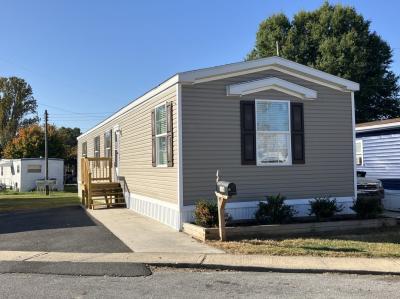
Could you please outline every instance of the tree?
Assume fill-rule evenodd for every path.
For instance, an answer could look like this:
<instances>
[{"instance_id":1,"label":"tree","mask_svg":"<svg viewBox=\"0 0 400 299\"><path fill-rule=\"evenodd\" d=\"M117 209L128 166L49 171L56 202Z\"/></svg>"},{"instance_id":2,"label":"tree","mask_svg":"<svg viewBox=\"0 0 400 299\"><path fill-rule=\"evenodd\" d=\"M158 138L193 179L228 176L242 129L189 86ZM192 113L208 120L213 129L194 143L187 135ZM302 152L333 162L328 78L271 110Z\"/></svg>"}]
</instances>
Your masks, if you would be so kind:
<instances>
[{"instance_id":1,"label":"tree","mask_svg":"<svg viewBox=\"0 0 400 299\"><path fill-rule=\"evenodd\" d=\"M32 88L23 79L15 77L5 78L0 76L0 149L4 147L7 142L14 138L19 128L27 126L38 122L38 118L36 110L37 108L37 103L32 94Z\"/></svg>"},{"instance_id":2,"label":"tree","mask_svg":"<svg viewBox=\"0 0 400 299\"><path fill-rule=\"evenodd\" d=\"M360 83L360 91L355 93L356 107L356 122L363 122L400 116L400 109L398 77L389 69L392 62L392 49L377 33L370 30L370 21L366 20L352 7L337 5L331 5L325 2L318 10L308 12L302 11L296 14L291 22L284 14L273 15L262 22L257 33L255 47L248 55L248 60L276 55L276 41L279 45L280 56L353 81Z\"/></svg>"},{"instance_id":3,"label":"tree","mask_svg":"<svg viewBox=\"0 0 400 299\"><path fill-rule=\"evenodd\" d=\"M24 127L19 129L16 137L6 144L3 151L3 157L10 159L44 157L44 149L45 145L44 138L44 128L36 124L34 124L28 127ZM48 154L49 158L65 158L65 152L64 141L55 126L49 125L48 128Z\"/></svg>"},{"instance_id":4,"label":"tree","mask_svg":"<svg viewBox=\"0 0 400 299\"><path fill-rule=\"evenodd\" d=\"M58 129L58 133L63 142L64 148L64 157L65 163L67 166L76 165L77 163L77 137L82 134L79 128L73 128L61 127Z\"/></svg>"}]
</instances>

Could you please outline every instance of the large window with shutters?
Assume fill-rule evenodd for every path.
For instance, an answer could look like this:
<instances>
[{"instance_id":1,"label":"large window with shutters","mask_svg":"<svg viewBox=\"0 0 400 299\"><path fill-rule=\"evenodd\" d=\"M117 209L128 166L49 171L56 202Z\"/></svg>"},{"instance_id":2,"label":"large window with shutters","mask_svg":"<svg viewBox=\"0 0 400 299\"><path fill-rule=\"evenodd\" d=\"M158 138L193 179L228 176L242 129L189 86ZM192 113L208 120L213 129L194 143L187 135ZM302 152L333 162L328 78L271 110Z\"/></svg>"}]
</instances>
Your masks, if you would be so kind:
<instances>
[{"instance_id":1,"label":"large window with shutters","mask_svg":"<svg viewBox=\"0 0 400 299\"><path fill-rule=\"evenodd\" d=\"M286 165L291 164L291 147L290 124L290 102L286 101L256 100L256 149L257 165L261 166L268 165Z\"/></svg>"},{"instance_id":2,"label":"large window with shutters","mask_svg":"<svg viewBox=\"0 0 400 299\"><path fill-rule=\"evenodd\" d=\"M158 106L155 110L155 128L156 150L156 166L166 166L167 164L167 115L166 105L165 104Z\"/></svg>"},{"instance_id":3,"label":"large window with shutters","mask_svg":"<svg viewBox=\"0 0 400 299\"><path fill-rule=\"evenodd\" d=\"M278 100L257 100L249 101L240 101L241 127L241 151L242 165L274 166L298 164L305 164L304 127L304 118L303 103Z\"/></svg>"}]
</instances>

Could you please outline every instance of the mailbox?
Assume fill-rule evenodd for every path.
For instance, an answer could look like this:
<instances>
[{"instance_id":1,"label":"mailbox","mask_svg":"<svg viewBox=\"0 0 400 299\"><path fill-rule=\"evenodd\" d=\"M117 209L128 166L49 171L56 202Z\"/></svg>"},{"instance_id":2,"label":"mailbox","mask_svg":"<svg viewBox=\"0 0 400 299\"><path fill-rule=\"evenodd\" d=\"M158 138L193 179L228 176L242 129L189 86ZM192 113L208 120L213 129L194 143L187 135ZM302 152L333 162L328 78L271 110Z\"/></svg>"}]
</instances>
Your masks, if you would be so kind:
<instances>
[{"instance_id":1,"label":"mailbox","mask_svg":"<svg viewBox=\"0 0 400 299\"><path fill-rule=\"evenodd\" d=\"M236 187L236 186L234 183L225 181L218 181L216 187L216 192L220 193L222 195L229 196L229 197L237 194Z\"/></svg>"}]
</instances>

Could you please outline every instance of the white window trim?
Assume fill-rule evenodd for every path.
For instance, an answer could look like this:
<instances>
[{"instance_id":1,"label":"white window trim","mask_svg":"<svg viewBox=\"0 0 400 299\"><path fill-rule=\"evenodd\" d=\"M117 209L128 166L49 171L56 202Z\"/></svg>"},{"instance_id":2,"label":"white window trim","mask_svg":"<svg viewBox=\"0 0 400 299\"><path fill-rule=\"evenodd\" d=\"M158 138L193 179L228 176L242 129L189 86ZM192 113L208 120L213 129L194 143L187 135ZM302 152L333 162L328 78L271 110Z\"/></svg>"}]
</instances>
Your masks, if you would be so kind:
<instances>
[{"instance_id":1,"label":"white window trim","mask_svg":"<svg viewBox=\"0 0 400 299\"><path fill-rule=\"evenodd\" d=\"M261 99L256 99L255 102L255 112L256 124L255 128L256 138L256 165L261 167L280 166L290 166L292 165L292 161L291 140L291 118L290 101L286 100ZM289 137L288 148L288 162L284 163L269 163L267 164L263 163L259 163L258 159L257 136L257 121L258 123L257 114L257 103L259 102L286 102L288 105L288 131L272 131L270 132L277 133L287 133Z\"/></svg>"},{"instance_id":2,"label":"white window trim","mask_svg":"<svg viewBox=\"0 0 400 299\"><path fill-rule=\"evenodd\" d=\"M165 110L167 114L167 107L166 102L163 102L155 107L154 110L155 111L154 115L155 137L156 155L156 167L165 168L163 167L168 167L168 161L165 162L165 164L159 164L158 161L158 153L159 153L158 149L158 145L157 138L162 137L166 137L167 139L167 132L160 134L156 134L157 130L156 122L157 118L157 108L162 107L160 106L165 106ZM167 119L166 118L166 121L167 123ZM165 116L167 117L167 115Z\"/></svg>"},{"instance_id":3,"label":"white window trim","mask_svg":"<svg viewBox=\"0 0 400 299\"><path fill-rule=\"evenodd\" d=\"M101 143L100 136L98 135L99 136L95 136L94 139L94 157L97 157L97 153L98 153L98 157L100 157ZM96 149L96 141L97 137L99 141L98 144L99 146L97 151Z\"/></svg>"},{"instance_id":4,"label":"white window trim","mask_svg":"<svg viewBox=\"0 0 400 299\"><path fill-rule=\"evenodd\" d=\"M356 166L364 166L364 157L363 144L363 140L361 139L357 140L356 139ZM357 157L360 155L358 154L357 153L357 144L361 144L361 159L362 163L360 164L358 164L358 160Z\"/></svg>"},{"instance_id":5,"label":"white window trim","mask_svg":"<svg viewBox=\"0 0 400 299\"><path fill-rule=\"evenodd\" d=\"M275 77L268 77L266 78L250 81L229 85L226 87L228 96L233 95L237 95L241 96L250 94L271 89L277 90L282 92L299 98L305 100L315 100L317 97L317 91L313 90L297 84Z\"/></svg>"},{"instance_id":6,"label":"white window trim","mask_svg":"<svg viewBox=\"0 0 400 299\"><path fill-rule=\"evenodd\" d=\"M104 146L105 144L104 148L105 152L104 153L104 157L106 157L106 154L109 149L110 152L110 156L107 158L112 158L113 154L112 148L113 138L113 134L114 134L113 130L107 130L103 132L104 140ZM109 134L110 136L110 147L106 147L106 135Z\"/></svg>"}]
</instances>

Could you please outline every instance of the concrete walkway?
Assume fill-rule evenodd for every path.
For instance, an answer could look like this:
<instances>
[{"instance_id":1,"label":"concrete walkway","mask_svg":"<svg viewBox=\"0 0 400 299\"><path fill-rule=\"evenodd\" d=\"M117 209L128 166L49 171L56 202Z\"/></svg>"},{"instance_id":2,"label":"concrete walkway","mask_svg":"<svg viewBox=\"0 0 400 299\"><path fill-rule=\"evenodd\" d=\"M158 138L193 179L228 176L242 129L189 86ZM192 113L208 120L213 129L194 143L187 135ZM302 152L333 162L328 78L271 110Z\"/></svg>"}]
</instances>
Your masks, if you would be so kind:
<instances>
[{"instance_id":1,"label":"concrete walkway","mask_svg":"<svg viewBox=\"0 0 400 299\"><path fill-rule=\"evenodd\" d=\"M400 259L384 258L336 258L297 256L273 256L251 255L213 254L166 253L71 253L49 252L0 251L0 262L7 261L42 262L46 263L50 262L99 263L141 263L156 266L185 267L189 267L211 269L224 269L254 271L296 272L311 273L337 272L344 273L369 274L387 274L400 275Z\"/></svg>"},{"instance_id":2,"label":"concrete walkway","mask_svg":"<svg viewBox=\"0 0 400 299\"><path fill-rule=\"evenodd\" d=\"M87 210L90 215L100 222L124 243L134 252L167 253L224 253L223 251L198 242L184 233L178 232L169 227L149 218L138 214L128 209L98 209L94 210Z\"/></svg>"}]
</instances>

